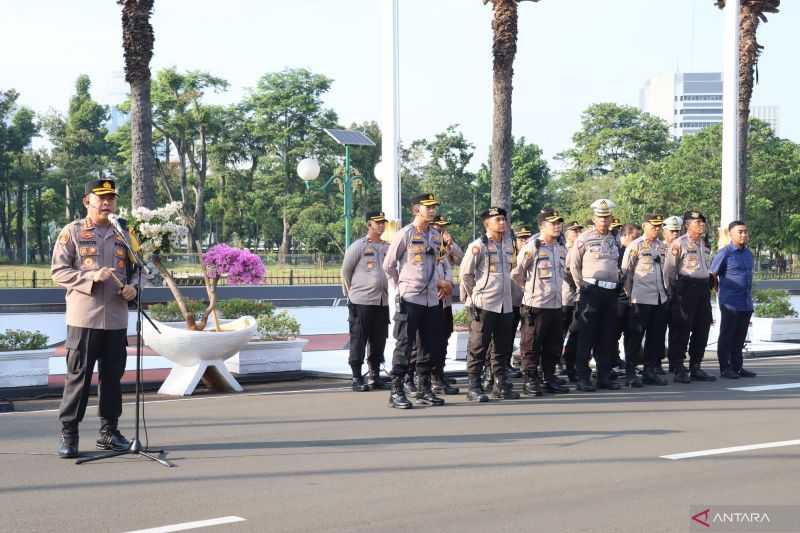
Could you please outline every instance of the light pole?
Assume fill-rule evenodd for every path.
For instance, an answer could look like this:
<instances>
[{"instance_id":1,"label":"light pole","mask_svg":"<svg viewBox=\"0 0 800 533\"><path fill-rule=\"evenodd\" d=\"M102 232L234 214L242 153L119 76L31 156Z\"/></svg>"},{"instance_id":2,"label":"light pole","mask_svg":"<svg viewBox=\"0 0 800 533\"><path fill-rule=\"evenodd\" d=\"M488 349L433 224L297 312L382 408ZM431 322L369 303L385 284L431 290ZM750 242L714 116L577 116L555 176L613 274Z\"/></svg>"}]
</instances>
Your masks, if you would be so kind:
<instances>
[{"instance_id":1,"label":"light pole","mask_svg":"<svg viewBox=\"0 0 800 533\"><path fill-rule=\"evenodd\" d=\"M473 180L470 184L473 190L473 215L472 219L473 233L473 242L476 238L476 219L477 215L476 211L477 189L479 184L477 180Z\"/></svg>"},{"instance_id":2,"label":"light pole","mask_svg":"<svg viewBox=\"0 0 800 533\"><path fill-rule=\"evenodd\" d=\"M25 252L25 257L24 264L28 265L29 261L29 205L28 194L29 188L27 183L24 186L25 201L24 228Z\"/></svg>"},{"instance_id":3,"label":"light pole","mask_svg":"<svg viewBox=\"0 0 800 533\"><path fill-rule=\"evenodd\" d=\"M739 55L739 36L740 0L726 0L724 11L725 28L724 35L723 74L723 120L721 201L719 237L719 247L721 248L728 244L729 238L726 225L741 215L738 194L739 187L738 162L740 149L738 135Z\"/></svg>"},{"instance_id":4,"label":"light pole","mask_svg":"<svg viewBox=\"0 0 800 533\"><path fill-rule=\"evenodd\" d=\"M345 250L351 244L352 193L352 181L350 159L350 146L375 146L374 142L360 132L348 130L325 129L323 130L340 145L344 145L345 151L345 165L343 181L344 205L345 245ZM304 182L307 190L311 189L310 182L318 178L320 171L320 166L316 159L306 158L299 162L297 168L297 174ZM321 190L326 189L336 176L334 174L322 185Z\"/></svg>"}]
</instances>

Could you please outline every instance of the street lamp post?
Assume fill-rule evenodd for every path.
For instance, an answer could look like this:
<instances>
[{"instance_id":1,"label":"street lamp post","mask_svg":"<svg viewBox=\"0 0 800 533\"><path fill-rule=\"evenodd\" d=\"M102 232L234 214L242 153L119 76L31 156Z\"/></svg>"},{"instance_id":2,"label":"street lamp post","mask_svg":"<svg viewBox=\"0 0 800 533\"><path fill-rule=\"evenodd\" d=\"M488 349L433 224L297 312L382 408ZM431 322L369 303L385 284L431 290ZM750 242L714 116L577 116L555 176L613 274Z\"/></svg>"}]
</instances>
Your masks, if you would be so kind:
<instances>
[{"instance_id":1,"label":"street lamp post","mask_svg":"<svg viewBox=\"0 0 800 533\"><path fill-rule=\"evenodd\" d=\"M476 238L476 216L477 218L476 207L477 193L478 183L476 179L470 183L472 187L473 191L473 215L472 219L473 233L473 242Z\"/></svg>"}]
</instances>

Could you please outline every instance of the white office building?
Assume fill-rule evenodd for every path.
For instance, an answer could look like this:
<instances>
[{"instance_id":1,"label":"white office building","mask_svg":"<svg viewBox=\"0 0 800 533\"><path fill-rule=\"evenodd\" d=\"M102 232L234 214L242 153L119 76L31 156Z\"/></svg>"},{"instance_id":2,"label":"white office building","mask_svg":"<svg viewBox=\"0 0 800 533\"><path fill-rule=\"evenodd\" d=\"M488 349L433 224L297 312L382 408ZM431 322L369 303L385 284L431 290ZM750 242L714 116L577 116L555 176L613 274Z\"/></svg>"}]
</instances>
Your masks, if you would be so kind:
<instances>
[{"instance_id":1,"label":"white office building","mask_svg":"<svg viewBox=\"0 0 800 533\"><path fill-rule=\"evenodd\" d=\"M699 131L707 126L722 123L722 73L690 73L660 74L647 81L640 92L640 109L664 119L670 126L670 132L676 138ZM778 116L778 108L774 106L751 106L751 116L763 120L771 125L777 134Z\"/></svg>"}]
</instances>

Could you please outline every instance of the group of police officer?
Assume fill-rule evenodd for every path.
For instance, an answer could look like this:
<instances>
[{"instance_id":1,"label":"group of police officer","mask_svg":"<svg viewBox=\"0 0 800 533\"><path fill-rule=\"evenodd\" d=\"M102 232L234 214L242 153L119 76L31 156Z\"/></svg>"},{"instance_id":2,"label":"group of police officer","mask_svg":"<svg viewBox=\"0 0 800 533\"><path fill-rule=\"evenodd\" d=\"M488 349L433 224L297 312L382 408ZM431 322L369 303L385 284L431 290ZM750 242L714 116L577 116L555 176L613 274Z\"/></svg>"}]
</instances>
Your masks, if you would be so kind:
<instances>
[{"instance_id":1,"label":"group of police officer","mask_svg":"<svg viewBox=\"0 0 800 533\"><path fill-rule=\"evenodd\" d=\"M433 194L420 194L411 199L413 221L395 233L390 244L380 239L387 222L382 212L367 213L368 234L348 247L341 270L344 293L349 298L350 360L353 391L387 388L380 376L390 321L390 303L394 303L394 338L389 405L400 409L413 407L408 395L420 405L444 405L441 396L460 392L443 375L448 340L453 330L453 265L460 264L460 297L470 316L467 368L468 379L467 400L478 402L519 398L510 381L515 336L520 329L519 365L524 379L522 392L529 396L569 393L568 381L580 391L668 385L662 360L666 357L675 383L716 380L701 367L712 321L711 292L716 279L711 273L711 251L705 236L706 217L697 210L664 219L658 214L647 215L640 226L620 223L613 215L614 202L603 198L592 203L593 218L584 225L564 221L556 209L543 208L537 218L539 233L534 235L526 226L511 230L506 210L494 206L481 213L485 232L462 251L447 231L447 220L435 214L439 203ZM369 372L367 383L361 373L366 350ZM396 288L395 302L389 302L389 282ZM623 334L625 359L619 357L618 345ZM589 362L594 357L596 369L594 381ZM754 373L741 369L741 377L753 377ZM688 347L689 367L684 366Z\"/></svg>"}]
</instances>

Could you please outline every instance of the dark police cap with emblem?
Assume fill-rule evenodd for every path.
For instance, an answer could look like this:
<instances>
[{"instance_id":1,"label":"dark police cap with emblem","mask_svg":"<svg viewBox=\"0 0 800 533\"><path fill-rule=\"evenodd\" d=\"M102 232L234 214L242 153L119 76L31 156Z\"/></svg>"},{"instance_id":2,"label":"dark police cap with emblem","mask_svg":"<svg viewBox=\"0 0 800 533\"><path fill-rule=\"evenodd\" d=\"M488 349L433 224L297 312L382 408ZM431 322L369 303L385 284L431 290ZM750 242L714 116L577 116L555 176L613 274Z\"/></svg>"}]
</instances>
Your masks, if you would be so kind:
<instances>
[{"instance_id":1,"label":"dark police cap with emblem","mask_svg":"<svg viewBox=\"0 0 800 533\"><path fill-rule=\"evenodd\" d=\"M446 226L450 224L450 222L442 215L437 215L434 219L432 223L435 225L442 226Z\"/></svg>"},{"instance_id":2,"label":"dark police cap with emblem","mask_svg":"<svg viewBox=\"0 0 800 533\"><path fill-rule=\"evenodd\" d=\"M576 221L572 221L567 224L566 229L567 231L572 230L576 231L580 231L582 230L584 226L580 224Z\"/></svg>"},{"instance_id":3,"label":"dark police cap with emblem","mask_svg":"<svg viewBox=\"0 0 800 533\"><path fill-rule=\"evenodd\" d=\"M417 205L417 204L429 207L430 206L437 206L441 204L436 199L433 194L428 193L424 193L412 197L411 201L411 205Z\"/></svg>"},{"instance_id":4,"label":"dark police cap with emblem","mask_svg":"<svg viewBox=\"0 0 800 533\"><path fill-rule=\"evenodd\" d=\"M610 225L610 229L616 229L622 227L623 225L619 218L615 217L612 217L612 220Z\"/></svg>"},{"instance_id":5,"label":"dark police cap with emblem","mask_svg":"<svg viewBox=\"0 0 800 533\"><path fill-rule=\"evenodd\" d=\"M688 211L684 214L683 218L684 224L691 220L701 220L706 223L706 219L702 212L695 210L691 210L693 211Z\"/></svg>"},{"instance_id":6,"label":"dark police cap with emblem","mask_svg":"<svg viewBox=\"0 0 800 533\"><path fill-rule=\"evenodd\" d=\"M115 181L111 179L103 179L99 180L95 180L85 183L84 196L94 193L96 195L100 196L112 194L114 195L118 195L116 188Z\"/></svg>"},{"instance_id":7,"label":"dark police cap with emblem","mask_svg":"<svg viewBox=\"0 0 800 533\"><path fill-rule=\"evenodd\" d=\"M380 223L386 222L385 214L381 211L368 211L366 214L366 220Z\"/></svg>"},{"instance_id":8,"label":"dark police cap with emblem","mask_svg":"<svg viewBox=\"0 0 800 533\"><path fill-rule=\"evenodd\" d=\"M521 226L516 230L515 234L517 238L527 239L528 238L532 236L532 234L531 230L524 226Z\"/></svg>"},{"instance_id":9,"label":"dark police cap with emblem","mask_svg":"<svg viewBox=\"0 0 800 533\"><path fill-rule=\"evenodd\" d=\"M563 222L563 218L560 215L558 211L552 208L546 207L541 210L537 216L537 221L540 225L543 222L558 223Z\"/></svg>"},{"instance_id":10,"label":"dark police cap with emblem","mask_svg":"<svg viewBox=\"0 0 800 533\"><path fill-rule=\"evenodd\" d=\"M481 218L484 220L491 217L500 216L507 216L507 211L500 207L491 207L480 214Z\"/></svg>"},{"instance_id":11,"label":"dark police cap with emblem","mask_svg":"<svg viewBox=\"0 0 800 533\"><path fill-rule=\"evenodd\" d=\"M646 215L643 222L647 223L653 226L660 226L664 224L663 217L658 214L652 213L647 215Z\"/></svg>"}]
</instances>

